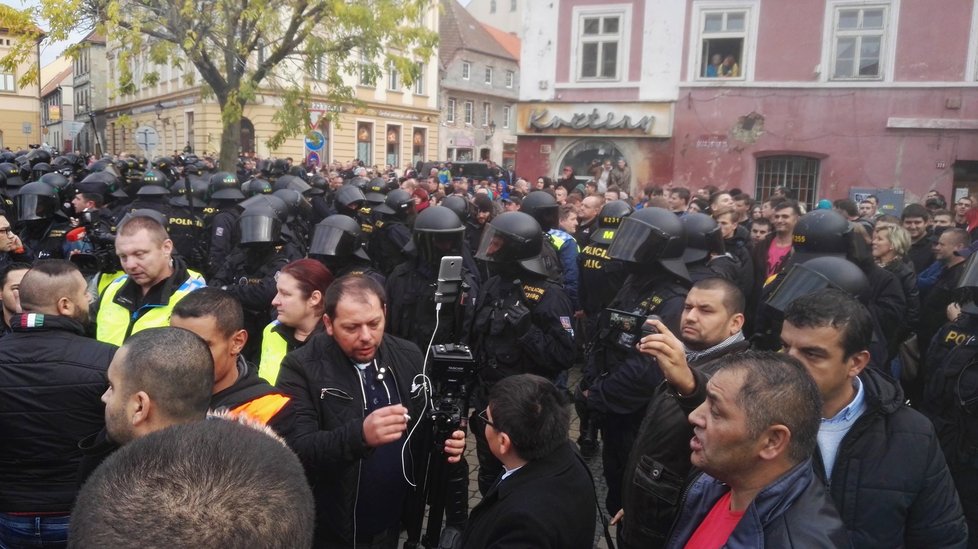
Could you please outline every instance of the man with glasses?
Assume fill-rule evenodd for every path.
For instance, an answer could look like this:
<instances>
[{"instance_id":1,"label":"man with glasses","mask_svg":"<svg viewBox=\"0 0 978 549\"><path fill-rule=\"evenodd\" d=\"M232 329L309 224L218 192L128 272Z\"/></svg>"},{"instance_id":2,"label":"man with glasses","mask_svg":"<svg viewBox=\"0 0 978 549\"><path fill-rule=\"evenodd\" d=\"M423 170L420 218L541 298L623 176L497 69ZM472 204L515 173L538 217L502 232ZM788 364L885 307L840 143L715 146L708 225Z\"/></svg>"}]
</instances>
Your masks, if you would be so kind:
<instances>
[{"instance_id":1,"label":"man with glasses","mask_svg":"<svg viewBox=\"0 0 978 549\"><path fill-rule=\"evenodd\" d=\"M4 216L0 214L0 268L14 262L31 262L34 258L32 253L26 248L21 240L13 231L9 220Z\"/></svg>"},{"instance_id":2,"label":"man with glasses","mask_svg":"<svg viewBox=\"0 0 978 549\"><path fill-rule=\"evenodd\" d=\"M82 456L77 441L104 427L103 408L100 397L107 387L107 368L116 351L115 346L93 340L84 336L89 317L89 296L85 279L73 264L64 260L40 260L25 275L19 287L22 312L11 318L12 333L4 336L0 352L0 400L4 408L0 418L0 432L4 433L6 443L0 449L0 547L63 547L66 541L70 510L78 489L76 477Z\"/></svg>"},{"instance_id":3,"label":"man with glasses","mask_svg":"<svg viewBox=\"0 0 978 549\"><path fill-rule=\"evenodd\" d=\"M591 548L594 541L596 503L588 472L582 460L576 456L568 440L569 410L563 403L559 390L545 378L528 373L507 377L495 384L489 395L489 406L480 413L490 451L503 464L503 471L472 512L460 546L468 548L497 547L518 547Z\"/></svg>"}]
</instances>

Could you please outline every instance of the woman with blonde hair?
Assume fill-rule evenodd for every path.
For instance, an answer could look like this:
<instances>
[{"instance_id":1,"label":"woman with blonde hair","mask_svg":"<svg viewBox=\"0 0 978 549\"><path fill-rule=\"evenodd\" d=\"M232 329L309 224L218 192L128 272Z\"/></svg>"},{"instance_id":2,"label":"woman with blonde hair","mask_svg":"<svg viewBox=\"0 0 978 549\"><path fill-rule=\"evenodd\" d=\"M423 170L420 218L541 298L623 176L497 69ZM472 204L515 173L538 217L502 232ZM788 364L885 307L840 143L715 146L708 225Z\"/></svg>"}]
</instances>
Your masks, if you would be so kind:
<instances>
[{"instance_id":1,"label":"woman with blonde hair","mask_svg":"<svg viewBox=\"0 0 978 549\"><path fill-rule=\"evenodd\" d=\"M911 243L910 235L903 227L891 225L878 225L873 235L872 242L872 254L875 261L879 266L891 272L900 282L904 292L907 306L906 310L907 316L902 333L891 339L889 346L891 358L895 353L897 345L908 338L917 329L920 313L920 301L916 276L912 264L905 259Z\"/></svg>"}]
</instances>

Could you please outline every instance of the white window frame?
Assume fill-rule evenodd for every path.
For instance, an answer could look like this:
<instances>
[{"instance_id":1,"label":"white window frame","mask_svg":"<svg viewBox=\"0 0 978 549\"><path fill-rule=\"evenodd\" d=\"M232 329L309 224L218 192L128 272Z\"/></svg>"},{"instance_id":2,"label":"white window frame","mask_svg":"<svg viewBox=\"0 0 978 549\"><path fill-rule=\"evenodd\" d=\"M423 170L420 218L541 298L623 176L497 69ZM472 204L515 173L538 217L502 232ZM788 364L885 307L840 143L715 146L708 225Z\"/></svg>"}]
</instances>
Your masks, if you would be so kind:
<instances>
[{"instance_id":1,"label":"white window frame","mask_svg":"<svg viewBox=\"0 0 978 549\"><path fill-rule=\"evenodd\" d=\"M456 118L455 114L457 106L457 101L455 97L450 97L447 99L446 122L452 124L456 123Z\"/></svg>"},{"instance_id":2,"label":"white window frame","mask_svg":"<svg viewBox=\"0 0 978 549\"><path fill-rule=\"evenodd\" d=\"M515 80L515 71L508 70L506 72L505 87L511 90L514 86Z\"/></svg>"},{"instance_id":3,"label":"white window frame","mask_svg":"<svg viewBox=\"0 0 978 549\"><path fill-rule=\"evenodd\" d=\"M487 101L483 102L482 117L482 121L481 125L484 127L487 127L492 117L492 103Z\"/></svg>"},{"instance_id":4,"label":"white window frame","mask_svg":"<svg viewBox=\"0 0 978 549\"><path fill-rule=\"evenodd\" d=\"M425 95L426 91L425 86L425 64L422 62L417 62L416 64L418 68L418 75L414 83L414 95Z\"/></svg>"},{"instance_id":5,"label":"white window frame","mask_svg":"<svg viewBox=\"0 0 978 549\"><path fill-rule=\"evenodd\" d=\"M462 61L461 68L461 78L464 80L469 80L471 76L471 63L467 61Z\"/></svg>"},{"instance_id":6,"label":"white window frame","mask_svg":"<svg viewBox=\"0 0 978 549\"><path fill-rule=\"evenodd\" d=\"M393 91L395 92L400 91L399 72L396 67L392 64L388 65L387 78L387 83L386 87L387 91Z\"/></svg>"},{"instance_id":7,"label":"white window frame","mask_svg":"<svg viewBox=\"0 0 978 549\"><path fill-rule=\"evenodd\" d=\"M509 129L510 127L511 110L511 106L504 104L502 114L502 129Z\"/></svg>"},{"instance_id":8,"label":"white window frame","mask_svg":"<svg viewBox=\"0 0 978 549\"><path fill-rule=\"evenodd\" d=\"M978 77L978 0L975 0L972 9L971 23L969 33L967 59L967 63L965 73L965 82L974 82Z\"/></svg>"},{"instance_id":9,"label":"white window frame","mask_svg":"<svg viewBox=\"0 0 978 549\"><path fill-rule=\"evenodd\" d=\"M571 65L573 72L572 81L579 83L584 83L600 87L604 85L612 87L620 83L629 81L629 63L631 43L632 4L610 4L597 6L581 6L573 8L572 16L571 51ZM618 48L616 74L614 78L596 77L581 77L583 40L583 19L595 17L619 17ZM595 41L607 41L607 39L599 40Z\"/></svg>"},{"instance_id":10,"label":"white window frame","mask_svg":"<svg viewBox=\"0 0 978 549\"><path fill-rule=\"evenodd\" d=\"M471 126L474 121L474 102L470 100L466 100L463 104L463 120L464 124Z\"/></svg>"},{"instance_id":11,"label":"white window frame","mask_svg":"<svg viewBox=\"0 0 978 549\"><path fill-rule=\"evenodd\" d=\"M370 82L365 72L365 66L370 62L364 52L359 52L357 57L358 61L358 70L357 79L358 85L362 86L375 87L376 85L376 81Z\"/></svg>"},{"instance_id":12,"label":"white window frame","mask_svg":"<svg viewBox=\"0 0 978 549\"><path fill-rule=\"evenodd\" d=\"M895 67L895 42L899 27L900 0L827 0L825 8L822 55L820 70L820 82L893 82L893 75ZM881 34L880 65L880 75L875 77L834 77L836 46L836 25L839 12L846 9L872 9L879 8L884 9L884 27Z\"/></svg>"},{"instance_id":13,"label":"white window frame","mask_svg":"<svg viewBox=\"0 0 978 549\"><path fill-rule=\"evenodd\" d=\"M0 73L0 92L13 93L17 92L16 83L16 79L14 74L4 73Z\"/></svg>"},{"instance_id":14,"label":"white window frame","mask_svg":"<svg viewBox=\"0 0 978 549\"><path fill-rule=\"evenodd\" d=\"M759 24L760 0L743 0L736 2L713 1L694 1L690 21L689 35L693 41L688 49L687 70L687 81L710 82L722 83L753 80L756 65L757 35ZM740 77L705 77L702 72L701 61L703 57L703 39L709 36L720 38L743 38L743 45L740 58L737 62L740 68ZM703 31L706 15L718 12L736 12L745 11L745 28L743 32L720 33L710 33L706 37Z\"/></svg>"},{"instance_id":15,"label":"white window frame","mask_svg":"<svg viewBox=\"0 0 978 549\"><path fill-rule=\"evenodd\" d=\"M487 65L485 72L484 83L489 86L492 86L493 82L493 67Z\"/></svg>"}]
</instances>

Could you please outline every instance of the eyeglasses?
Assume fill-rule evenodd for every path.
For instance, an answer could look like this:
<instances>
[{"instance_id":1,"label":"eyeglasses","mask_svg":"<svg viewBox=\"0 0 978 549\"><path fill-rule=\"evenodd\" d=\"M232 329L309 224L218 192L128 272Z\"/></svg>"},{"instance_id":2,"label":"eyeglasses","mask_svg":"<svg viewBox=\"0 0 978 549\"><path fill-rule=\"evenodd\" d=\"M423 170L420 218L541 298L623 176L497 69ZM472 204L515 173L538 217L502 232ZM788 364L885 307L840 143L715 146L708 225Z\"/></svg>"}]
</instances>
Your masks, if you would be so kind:
<instances>
[{"instance_id":1,"label":"eyeglasses","mask_svg":"<svg viewBox=\"0 0 978 549\"><path fill-rule=\"evenodd\" d=\"M488 417L488 407L478 413L478 417L488 425L496 429L495 425Z\"/></svg>"},{"instance_id":2,"label":"eyeglasses","mask_svg":"<svg viewBox=\"0 0 978 549\"><path fill-rule=\"evenodd\" d=\"M0 228L0 233L1 233L6 236L9 236L13 231L11 227L7 227L3 228Z\"/></svg>"}]
</instances>

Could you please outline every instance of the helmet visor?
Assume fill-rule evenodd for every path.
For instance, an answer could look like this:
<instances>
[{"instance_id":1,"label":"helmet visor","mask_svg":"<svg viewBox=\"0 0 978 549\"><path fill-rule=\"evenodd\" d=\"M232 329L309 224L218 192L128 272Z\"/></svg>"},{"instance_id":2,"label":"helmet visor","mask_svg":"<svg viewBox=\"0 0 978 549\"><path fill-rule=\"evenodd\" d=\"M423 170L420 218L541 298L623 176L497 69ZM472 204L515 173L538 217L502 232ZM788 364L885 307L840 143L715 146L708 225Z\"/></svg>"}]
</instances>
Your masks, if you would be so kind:
<instances>
[{"instance_id":1,"label":"helmet visor","mask_svg":"<svg viewBox=\"0 0 978 549\"><path fill-rule=\"evenodd\" d=\"M28 194L21 194L14 197L14 201L16 212L16 219L23 221L50 219L54 214L58 207L58 201L55 197L51 196Z\"/></svg>"},{"instance_id":2,"label":"helmet visor","mask_svg":"<svg viewBox=\"0 0 978 549\"><path fill-rule=\"evenodd\" d=\"M481 260L492 262L502 263L515 261L519 258L518 245L515 241L516 237L513 235L499 230L491 224L486 225L475 257Z\"/></svg>"},{"instance_id":3,"label":"helmet visor","mask_svg":"<svg viewBox=\"0 0 978 549\"><path fill-rule=\"evenodd\" d=\"M821 274L807 268L802 264L795 264L790 269L782 282L767 299L765 303L776 310L783 313L794 300L813 293L828 287L834 287L830 280Z\"/></svg>"},{"instance_id":4,"label":"helmet visor","mask_svg":"<svg viewBox=\"0 0 978 549\"><path fill-rule=\"evenodd\" d=\"M335 257L349 257L355 250L357 237L337 227L329 226L317 225L315 229L314 234L309 250L309 255L315 255Z\"/></svg>"},{"instance_id":5,"label":"helmet visor","mask_svg":"<svg viewBox=\"0 0 978 549\"><path fill-rule=\"evenodd\" d=\"M616 232L608 249L609 256L613 259L636 263L651 263L657 260L662 254L670 240L670 236L659 228L641 222L632 218L627 218L622 221L620 226Z\"/></svg>"},{"instance_id":6,"label":"helmet visor","mask_svg":"<svg viewBox=\"0 0 978 549\"><path fill-rule=\"evenodd\" d=\"M240 243L243 245L263 243L271 243L278 242L280 238L282 223L279 219L271 216L255 215L243 216L239 219Z\"/></svg>"}]
</instances>

